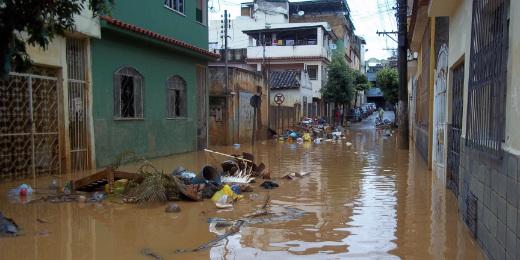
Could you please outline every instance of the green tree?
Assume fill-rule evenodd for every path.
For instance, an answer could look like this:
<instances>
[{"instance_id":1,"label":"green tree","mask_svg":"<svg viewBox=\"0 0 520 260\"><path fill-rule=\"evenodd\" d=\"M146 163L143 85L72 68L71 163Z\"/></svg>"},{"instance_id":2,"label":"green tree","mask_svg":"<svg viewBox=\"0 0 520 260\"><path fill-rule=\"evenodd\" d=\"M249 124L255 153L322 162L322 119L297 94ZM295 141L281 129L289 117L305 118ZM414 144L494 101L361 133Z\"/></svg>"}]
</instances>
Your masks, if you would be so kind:
<instances>
[{"instance_id":1,"label":"green tree","mask_svg":"<svg viewBox=\"0 0 520 260\"><path fill-rule=\"evenodd\" d=\"M354 81L353 74L349 72L349 70L341 52L338 51L333 54L331 63L329 66L327 83L325 85L321 90L324 99L328 102L333 102L337 104L344 105L350 104L353 98L354 94Z\"/></svg>"},{"instance_id":2,"label":"green tree","mask_svg":"<svg viewBox=\"0 0 520 260\"><path fill-rule=\"evenodd\" d=\"M398 87L399 89L398 80L398 71L394 68L383 68L377 73L376 78L377 85L380 86L381 90L386 101L394 105L394 108L398 101Z\"/></svg>"},{"instance_id":3,"label":"green tree","mask_svg":"<svg viewBox=\"0 0 520 260\"><path fill-rule=\"evenodd\" d=\"M353 105L357 106L358 92L359 91L363 91L368 90L371 86L371 85L366 76L367 75L362 74L360 71L352 69L349 69L353 75L354 80L355 96L355 100L354 98L355 104Z\"/></svg>"},{"instance_id":4,"label":"green tree","mask_svg":"<svg viewBox=\"0 0 520 260\"><path fill-rule=\"evenodd\" d=\"M5 78L11 70L20 72L28 70L31 66L32 62L26 50L26 44L33 46L38 46L45 49L56 35L62 35L66 32L74 29L74 15L80 14L83 8L86 7L91 10L95 16L109 13L109 9L113 4L114 0L0 0L0 77Z\"/></svg>"}]
</instances>

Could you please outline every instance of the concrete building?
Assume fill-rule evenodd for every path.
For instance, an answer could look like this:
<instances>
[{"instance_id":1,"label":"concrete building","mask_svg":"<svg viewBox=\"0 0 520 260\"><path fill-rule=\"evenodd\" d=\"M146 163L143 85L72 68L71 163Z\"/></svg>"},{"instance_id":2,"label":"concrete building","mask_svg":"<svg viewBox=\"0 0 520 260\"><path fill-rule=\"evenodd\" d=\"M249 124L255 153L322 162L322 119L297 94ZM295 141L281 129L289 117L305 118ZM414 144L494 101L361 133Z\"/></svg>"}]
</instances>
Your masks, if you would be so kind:
<instances>
[{"instance_id":1,"label":"concrete building","mask_svg":"<svg viewBox=\"0 0 520 260\"><path fill-rule=\"evenodd\" d=\"M131 151L142 157L149 158L162 156L205 148L207 144L207 62L219 56L208 51L207 5L206 1L147 1L129 0L122 4L117 4L109 17L101 17L101 27L102 39L92 41L93 89L93 107L96 165L103 166L111 163L118 154L127 151Z\"/></svg>"},{"instance_id":2,"label":"concrete building","mask_svg":"<svg viewBox=\"0 0 520 260\"><path fill-rule=\"evenodd\" d=\"M448 187L457 197L461 216L490 259L516 259L520 255L519 182L520 136L520 111L518 95L520 88L520 34L519 27L511 26L520 23L520 2L507 0L476 1L468 0L449 0L410 0L408 4L412 13L409 30L410 48L417 58L409 62L409 78L411 139L438 178L445 180ZM446 195L435 194L436 198Z\"/></svg>"},{"instance_id":3,"label":"concrete building","mask_svg":"<svg viewBox=\"0 0 520 260\"><path fill-rule=\"evenodd\" d=\"M3 100L0 105L0 145L2 149L0 156L0 180L7 180L80 171L90 168L94 164L92 124L91 52L91 40L100 38L99 20L92 18L92 12L84 9L81 14L74 17L75 30L63 36L56 36L45 50L27 45L27 51L34 65L29 72L23 74L11 73L7 80L0 80L0 99Z\"/></svg>"},{"instance_id":4,"label":"concrete building","mask_svg":"<svg viewBox=\"0 0 520 260\"><path fill-rule=\"evenodd\" d=\"M330 26L332 30L337 37L334 43L336 48L342 48L345 55L345 60L350 67L357 70L361 70L362 57L364 60L364 53L360 52L364 50L361 46L367 44L360 37L355 35L355 28L350 15L350 9L346 0L314 0L310 1L306 1L290 2L289 7L289 19L291 23L320 22L327 22Z\"/></svg>"},{"instance_id":5,"label":"concrete building","mask_svg":"<svg viewBox=\"0 0 520 260\"><path fill-rule=\"evenodd\" d=\"M251 143L254 132L256 141L266 137L268 125L268 113L269 103L267 85L264 81L264 77L260 73L237 67L230 67L228 73L229 80L228 87L226 90L225 77L225 68L222 66L209 66L210 81L209 88L209 145L230 145L236 143ZM261 103L256 112L256 119L254 109L251 105L251 98L256 95L260 97Z\"/></svg>"},{"instance_id":6,"label":"concrete building","mask_svg":"<svg viewBox=\"0 0 520 260\"><path fill-rule=\"evenodd\" d=\"M248 30L254 28L264 28L267 26L279 24L284 24L289 22L288 12L289 8L289 4L287 0L256 0L252 2L246 2L241 4L241 16L238 16L234 19L230 19L230 27L228 31L228 49L236 49L247 48L249 45L249 36L243 33L244 30ZM223 24L222 20L211 20L209 24L209 42L213 43L212 47L216 49L224 49L223 31L221 27Z\"/></svg>"},{"instance_id":7,"label":"concrete building","mask_svg":"<svg viewBox=\"0 0 520 260\"><path fill-rule=\"evenodd\" d=\"M305 75L300 79L307 78L310 82L311 98L305 103L298 104L302 107L302 116L322 116L324 113L324 104L321 98L321 89L326 82L326 76L327 66L330 62L332 51L330 48L332 42L337 38L330 29L327 23L291 23L287 24L279 24L273 25L269 28L257 28L244 31L249 37L251 46L247 48L247 63L256 66L258 71L266 70L267 76L270 77L270 72L275 71L287 71L291 70L302 71ZM302 100L301 96L290 99L298 100ZM289 104L285 103L283 106L292 106L295 104Z\"/></svg>"}]
</instances>

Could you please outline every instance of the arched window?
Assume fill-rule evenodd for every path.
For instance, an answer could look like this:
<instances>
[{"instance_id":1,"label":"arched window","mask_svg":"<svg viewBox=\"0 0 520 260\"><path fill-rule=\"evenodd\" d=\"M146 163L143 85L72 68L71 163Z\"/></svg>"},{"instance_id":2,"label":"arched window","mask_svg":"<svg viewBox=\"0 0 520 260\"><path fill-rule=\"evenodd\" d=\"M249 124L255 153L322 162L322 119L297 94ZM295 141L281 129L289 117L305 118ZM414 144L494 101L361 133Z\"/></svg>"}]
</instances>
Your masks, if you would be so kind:
<instances>
[{"instance_id":1,"label":"arched window","mask_svg":"<svg viewBox=\"0 0 520 260\"><path fill-rule=\"evenodd\" d=\"M113 77L114 95L114 117L122 119L139 119L144 117L143 108L143 90L144 80L142 75L135 69L131 67L122 67L115 72Z\"/></svg>"},{"instance_id":2,"label":"arched window","mask_svg":"<svg viewBox=\"0 0 520 260\"><path fill-rule=\"evenodd\" d=\"M176 75L171 77L167 79L166 84L166 113L167 118L182 118L187 117L187 85L185 80L181 77Z\"/></svg>"}]
</instances>

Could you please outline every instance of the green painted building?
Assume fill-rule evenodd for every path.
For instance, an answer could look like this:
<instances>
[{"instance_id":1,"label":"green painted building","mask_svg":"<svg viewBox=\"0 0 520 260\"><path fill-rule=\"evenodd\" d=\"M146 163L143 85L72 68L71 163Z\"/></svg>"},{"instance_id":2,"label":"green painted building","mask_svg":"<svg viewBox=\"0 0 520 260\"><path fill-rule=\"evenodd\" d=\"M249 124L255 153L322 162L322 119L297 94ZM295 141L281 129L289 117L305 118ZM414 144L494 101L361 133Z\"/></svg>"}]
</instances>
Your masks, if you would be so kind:
<instances>
[{"instance_id":1,"label":"green painted building","mask_svg":"<svg viewBox=\"0 0 520 260\"><path fill-rule=\"evenodd\" d=\"M92 110L95 159L98 167L110 164L120 153L131 151L146 158L150 158L197 150L205 147L207 142L207 88L206 63L218 56L208 51L207 0L126 0L116 2L110 17L101 17L101 39L92 40L91 56L92 60Z\"/></svg>"}]
</instances>

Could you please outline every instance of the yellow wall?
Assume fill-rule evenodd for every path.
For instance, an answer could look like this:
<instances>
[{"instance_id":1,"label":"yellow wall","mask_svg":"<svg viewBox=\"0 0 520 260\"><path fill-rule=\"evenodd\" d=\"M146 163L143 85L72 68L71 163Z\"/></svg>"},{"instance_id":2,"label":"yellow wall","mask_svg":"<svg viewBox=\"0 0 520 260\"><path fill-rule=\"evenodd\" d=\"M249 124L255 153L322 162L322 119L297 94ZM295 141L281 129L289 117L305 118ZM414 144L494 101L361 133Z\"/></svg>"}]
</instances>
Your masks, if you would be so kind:
<instances>
[{"instance_id":1,"label":"yellow wall","mask_svg":"<svg viewBox=\"0 0 520 260\"><path fill-rule=\"evenodd\" d=\"M448 66L449 70L448 79L452 79L451 70L455 64L457 66L459 61L464 60L465 67L464 93L463 125L462 136L465 137L467 105L468 89L470 45L471 33L472 5L472 0L463 0L453 13L449 18L449 52L448 59L449 61ZM451 93L452 89L450 83L447 94L448 100L446 104L449 108L445 111L451 111ZM448 113L448 122L451 122L451 113Z\"/></svg>"},{"instance_id":2,"label":"yellow wall","mask_svg":"<svg viewBox=\"0 0 520 260\"><path fill-rule=\"evenodd\" d=\"M59 69L60 75L58 75L58 83L61 90L60 97L61 104L60 108L61 120L60 125L63 143L61 144L62 154L61 156L65 157L64 169L65 173L70 173L71 166L70 155L70 149L69 130L68 126L69 122L68 105L68 83L66 53L66 38L61 36L57 36L49 44L45 50L39 47L27 46L27 51L34 64L44 66L48 66ZM89 37L100 37L99 19L93 19L88 11L83 11L82 14L75 16L76 30L74 33L70 33L67 37L78 37L87 40L87 69L88 93L89 97L88 100L92 100L91 88L90 51L90 41L86 39ZM94 158L94 139L92 135L90 138L91 156L91 165L95 165ZM89 121L90 133L93 133L93 122ZM90 102L89 107L89 114L92 114L92 105Z\"/></svg>"}]
</instances>

